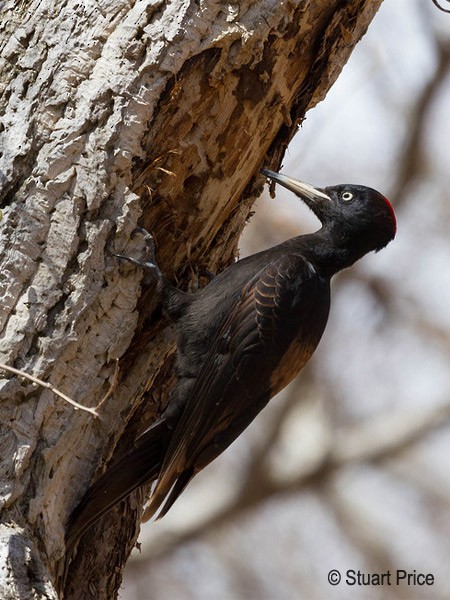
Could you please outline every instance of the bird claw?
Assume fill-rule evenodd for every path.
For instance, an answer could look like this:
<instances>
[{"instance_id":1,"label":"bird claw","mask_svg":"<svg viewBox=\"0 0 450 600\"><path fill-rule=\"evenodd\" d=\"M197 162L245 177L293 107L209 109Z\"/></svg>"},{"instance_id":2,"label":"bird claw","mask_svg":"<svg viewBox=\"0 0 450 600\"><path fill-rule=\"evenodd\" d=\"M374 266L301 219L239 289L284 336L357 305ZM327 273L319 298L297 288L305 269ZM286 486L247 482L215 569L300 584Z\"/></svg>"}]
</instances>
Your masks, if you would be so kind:
<instances>
[{"instance_id":1,"label":"bird claw","mask_svg":"<svg viewBox=\"0 0 450 600\"><path fill-rule=\"evenodd\" d=\"M150 283L155 278L159 281L163 278L162 274L157 263L155 253L155 245L153 236L148 231L141 227L136 227L130 236L134 237L136 233L140 233L143 236L145 244L145 254L143 259L138 259L120 254L114 254L114 256L127 261L145 270L149 275L151 272L150 282L146 278L146 283Z\"/></svg>"},{"instance_id":2,"label":"bird claw","mask_svg":"<svg viewBox=\"0 0 450 600\"><path fill-rule=\"evenodd\" d=\"M141 227L137 227L132 231L131 236L134 237L136 233L140 233L143 237L145 243L146 249L146 254L149 259L147 262L156 264L155 249L155 245L153 236L145 229Z\"/></svg>"}]
</instances>

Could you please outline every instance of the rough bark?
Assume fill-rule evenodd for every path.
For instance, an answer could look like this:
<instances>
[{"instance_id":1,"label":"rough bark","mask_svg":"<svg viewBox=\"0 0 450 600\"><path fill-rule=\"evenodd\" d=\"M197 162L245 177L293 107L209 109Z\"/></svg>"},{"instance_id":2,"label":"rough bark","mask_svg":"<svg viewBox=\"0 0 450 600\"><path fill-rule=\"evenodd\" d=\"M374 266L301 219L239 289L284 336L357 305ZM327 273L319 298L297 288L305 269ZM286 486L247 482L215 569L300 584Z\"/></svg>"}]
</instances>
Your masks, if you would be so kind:
<instances>
[{"instance_id":1,"label":"rough bark","mask_svg":"<svg viewBox=\"0 0 450 600\"><path fill-rule=\"evenodd\" d=\"M119 377L113 393L101 407L101 419L72 409L49 391L2 372L0 383L1 417L1 569L0 594L2 598L55 598L64 568L64 523L85 489L114 453L123 452L164 407L172 380L174 343L171 328L161 315L153 290L141 290L141 271L117 261L114 252L139 255L139 243L130 236L138 222L155 234L159 263L166 274L184 286L196 286L201 268L217 273L234 259L238 238L262 186L260 166L279 167L287 145L308 109L324 97L381 4L381 0L309 0L219 2L212 0L149 0L104 2L69 0L10 1L0 3L0 196L3 213L0 243L0 361L43 378L80 403L94 407L106 392L119 360ZM68 571L65 598L114 598L119 588L123 567L137 537L143 496L140 490L85 537Z\"/></svg>"}]
</instances>

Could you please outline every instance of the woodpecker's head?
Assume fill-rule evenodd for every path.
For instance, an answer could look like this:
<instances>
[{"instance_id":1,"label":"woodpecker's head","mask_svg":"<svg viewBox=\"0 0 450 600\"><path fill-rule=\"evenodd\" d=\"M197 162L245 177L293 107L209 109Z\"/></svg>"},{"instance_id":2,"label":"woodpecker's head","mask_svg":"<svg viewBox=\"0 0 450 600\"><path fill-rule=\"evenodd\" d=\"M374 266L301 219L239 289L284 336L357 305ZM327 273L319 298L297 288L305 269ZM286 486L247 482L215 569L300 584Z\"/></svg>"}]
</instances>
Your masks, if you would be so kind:
<instances>
[{"instance_id":1,"label":"woodpecker's head","mask_svg":"<svg viewBox=\"0 0 450 600\"><path fill-rule=\"evenodd\" d=\"M285 175L262 169L261 173L293 192L303 200L319 219L325 229L329 231L337 242L349 243L358 254L362 255L373 250L378 251L388 244L396 235L396 218L391 204L382 194L371 188L360 185L343 184L320 189L294 179Z\"/></svg>"}]
</instances>

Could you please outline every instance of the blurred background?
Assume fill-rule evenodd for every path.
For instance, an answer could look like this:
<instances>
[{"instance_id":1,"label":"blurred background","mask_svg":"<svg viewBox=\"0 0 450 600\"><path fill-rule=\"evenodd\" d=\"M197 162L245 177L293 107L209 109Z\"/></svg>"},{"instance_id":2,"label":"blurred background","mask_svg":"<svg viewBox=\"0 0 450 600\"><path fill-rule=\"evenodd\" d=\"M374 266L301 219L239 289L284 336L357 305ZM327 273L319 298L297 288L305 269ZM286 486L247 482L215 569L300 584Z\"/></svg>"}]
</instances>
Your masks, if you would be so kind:
<instances>
[{"instance_id":1,"label":"blurred background","mask_svg":"<svg viewBox=\"0 0 450 600\"><path fill-rule=\"evenodd\" d=\"M331 319L317 352L298 380L276 398L242 437L218 460L195 479L165 519L142 527L140 546L129 560L121 596L124 600L173 600L414 599L450 599L450 138L450 15L439 11L430 0L385 0L370 28L324 102L311 111L285 156L283 172L319 186L348 182L374 186L393 201L398 219L398 238L379 254L372 254L334 280ZM275 199L269 199L267 189L241 242L241 257L318 226L318 222L299 200L279 187ZM347 569L369 573L393 572L391 586L349 586L344 583ZM395 586L395 570L434 574L434 586ZM329 570L338 568L344 581L333 587L327 580Z\"/></svg>"}]
</instances>

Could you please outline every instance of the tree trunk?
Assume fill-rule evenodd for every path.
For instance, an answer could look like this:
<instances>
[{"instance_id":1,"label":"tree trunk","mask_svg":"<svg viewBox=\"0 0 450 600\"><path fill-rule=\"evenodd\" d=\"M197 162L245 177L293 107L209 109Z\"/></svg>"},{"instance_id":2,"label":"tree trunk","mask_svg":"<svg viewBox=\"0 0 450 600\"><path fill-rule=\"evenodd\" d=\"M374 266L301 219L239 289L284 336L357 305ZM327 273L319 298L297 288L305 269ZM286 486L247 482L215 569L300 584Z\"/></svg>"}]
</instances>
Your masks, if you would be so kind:
<instances>
[{"instance_id":1,"label":"tree trunk","mask_svg":"<svg viewBox=\"0 0 450 600\"><path fill-rule=\"evenodd\" d=\"M124 564L137 538L144 491L138 491L85 536L71 565L64 564L64 523L82 495L113 454L121 454L164 408L173 378L171 370L175 345L171 328L162 316L153 289L141 290L142 271L119 261L113 253L140 254L139 240L130 235L138 223L154 233L159 263L167 276L184 288L198 284L202 269L218 272L233 260L239 236L264 182L257 170L263 166L279 168L285 149L307 110L324 97L380 5L381 0L308 0L219 2L211 0L78 1L12 0L1 3L0 42L0 180L3 215L0 243L1 305L0 309L1 361L49 382L76 401L94 408L107 391L119 363L118 378L112 393L99 410L100 418L72 408L49 390L2 372L0 383L1 415L1 598L55 598L63 595L61 573L69 566L64 598L113 598L117 594Z\"/></svg>"}]
</instances>

